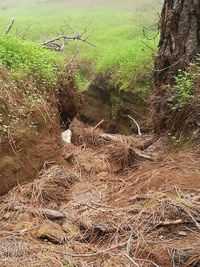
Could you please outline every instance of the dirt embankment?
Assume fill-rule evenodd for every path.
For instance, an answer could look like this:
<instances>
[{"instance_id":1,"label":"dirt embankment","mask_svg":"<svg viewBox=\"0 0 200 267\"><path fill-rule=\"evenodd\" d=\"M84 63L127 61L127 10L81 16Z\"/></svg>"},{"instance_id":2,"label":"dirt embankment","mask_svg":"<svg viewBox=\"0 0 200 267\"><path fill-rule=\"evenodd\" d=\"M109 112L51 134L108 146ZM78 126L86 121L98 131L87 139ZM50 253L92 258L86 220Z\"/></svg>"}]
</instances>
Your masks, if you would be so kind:
<instances>
[{"instance_id":1,"label":"dirt embankment","mask_svg":"<svg viewBox=\"0 0 200 267\"><path fill-rule=\"evenodd\" d=\"M82 99L83 101L81 109L80 108L79 118L86 123L97 124L102 120L101 126L106 132L115 133L127 134L138 133L137 130L136 124L131 120L129 116L133 117L140 125L142 129L142 132L149 132L149 116L148 118L149 104L145 99L136 92L126 91L121 90L110 85L108 77L101 75L95 79L95 80L89 87L87 91L82 94Z\"/></svg>"},{"instance_id":2,"label":"dirt embankment","mask_svg":"<svg viewBox=\"0 0 200 267\"><path fill-rule=\"evenodd\" d=\"M40 83L34 82L30 79L24 80L17 85L13 83L6 71L1 74L2 81L0 90L0 194L5 193L15 185L35 179L43 166L49 162L59 163L62 164L63 160L60 151L62 144L60 138L61 124L64 128L77 113L79 108L80 99L73 80L70 76L62 75L54 88L46 88Z\"/></svg>"}]
</instances>

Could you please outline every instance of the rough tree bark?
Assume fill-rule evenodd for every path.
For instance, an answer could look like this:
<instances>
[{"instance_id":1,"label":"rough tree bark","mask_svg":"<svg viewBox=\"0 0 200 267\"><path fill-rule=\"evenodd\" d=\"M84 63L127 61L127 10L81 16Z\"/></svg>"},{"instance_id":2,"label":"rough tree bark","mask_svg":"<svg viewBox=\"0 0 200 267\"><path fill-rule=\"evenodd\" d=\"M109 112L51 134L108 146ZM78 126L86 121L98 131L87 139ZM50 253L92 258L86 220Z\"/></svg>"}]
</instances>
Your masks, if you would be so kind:
<instances>
[{"instance_id":1,"label":"rough tree bark","mask_svg":"<svg viewBox=\"0 0 200 267\"><path fill-rule=\"evenodd\" d=\"M155 73L154 78L155 86L159 87L162 85L169 84L173 83L173 76L177 73L178 69L183 68L190 62L195 61L196 55L200 53L200 0L165 0L164 3L161 18L161 36L160 40L158 53L155 64Z\"/></svg>"}]
</instances>

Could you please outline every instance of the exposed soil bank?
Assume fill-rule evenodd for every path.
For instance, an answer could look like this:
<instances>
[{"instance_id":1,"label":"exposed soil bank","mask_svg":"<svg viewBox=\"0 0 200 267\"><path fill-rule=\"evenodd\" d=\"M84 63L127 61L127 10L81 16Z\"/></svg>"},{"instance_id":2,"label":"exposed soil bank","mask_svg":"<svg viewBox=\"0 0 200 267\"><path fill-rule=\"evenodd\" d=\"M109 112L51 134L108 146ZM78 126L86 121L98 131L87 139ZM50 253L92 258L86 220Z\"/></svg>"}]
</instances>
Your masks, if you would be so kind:
<instances>
[{"instance_id":1,"label":"exposed soil bank","mask_svg":"<svg viewBox=\"0 0 200 267\"><path fill-rule=\"evenodd\" d=\"M142 127L142 131L146 132L146 131L150 130L145 126L148 124L147 113L149 109L149 105L137 93L121 91L117 88L111 87L108 81L105 77L99 77L92 83L88 89L83 95L83 104L80 110L80 119L85 122L88 122L93 124L97 124L104 119L104 122L100 125L104 130L110 133L115 133L132 134L133 132L137 133L137 128L135 124L128 116L132 116Z\"/></svg>"},{"instance_id":2,"label":"exposed soil bank","mask_svg":"<svg viewBox=\"0 0 200 267\"><path fill-rule=\"evenodd\" d=\"M59 129L55 122L54 124L46 125L46 127L39 132L34 132L24 139L21 137L15 142L14 147L12 141L7 139L1 144L0 167L0 194L4 194L11 188L17 184L29 181L37 177L39 172L45 164L52 162L61 162L62 160L59 150L59 142L58 138L60 130Z\"/></svg>"},{"instance_id":3,"label":"exposed soil bank","mask_svg":"<svg viewBox=\"0 0 200 267\"><path fill-rule=\"evenodd\" d=\"M61 153L62 142L60 138L61 128L61 122L63 126L63 120L66 124L77 114L79 106L80 99L72 78L65 75L66 76L61 76L55 88L41 96L37 92L41 92L43 89L40 84L30 85L30 81L29 83L30 91L33 96L37 97L35 102L31 99L32 103L28 103L27 97L24 93L23 88L23 84L13 89L10 81L5 81L5 86L3 84L2 93L5 87L9 88L10 95L8 101L8 107L5 111L0 110L5 120L9 127L7 132L1 132L0 155L0 195L5 193L14 186L20 183L31 181L36 178L44 165L48 165L54 163L60 164L64 162ZM13 119L13 115L7 115L10 110L9 105L14 106L13 114L15 115L14 119L17 118L17 124ZM17 95L13 95L15 91Z\"/></svg>"},{"instance_id":4,"label":"exposed soil bank","mask_svg":"<svg viewBox=\"0 0 200 267\"><path fill-rule=\"evenodd\" d=\"M64 128L67 128L69 124L72 120L78 113L80 110L82 105L81 98L81 97L75 84L74 78L70 75L71 76L65 75L63 74L60 78L56 87L56 96L58 103L58 108L60 119L61 126Z\"/></svg>"}]
</instances>

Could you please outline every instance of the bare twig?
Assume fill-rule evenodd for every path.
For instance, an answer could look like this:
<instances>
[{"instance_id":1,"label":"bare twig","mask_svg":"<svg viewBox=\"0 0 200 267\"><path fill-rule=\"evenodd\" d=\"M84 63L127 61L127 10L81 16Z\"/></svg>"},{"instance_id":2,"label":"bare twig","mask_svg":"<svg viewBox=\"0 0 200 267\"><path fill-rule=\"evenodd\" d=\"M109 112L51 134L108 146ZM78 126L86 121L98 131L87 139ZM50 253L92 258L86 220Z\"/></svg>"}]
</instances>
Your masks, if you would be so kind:
<instances>
[{"instance_id":1,"label":"bare twig","mask_svg":"<svg viewBox=\"0 0 200 267\"><path fill-rule=\"evenodd\" d=\"M155 159L153 157L141 151L140 150L135 148L131 148L134 152L139 158L142 158L152 161Z\"/></svg>"},{"instance_id":2,"label":"bare twig","mask_svg":"<svg viewBox=\"0 0 200 267\"><path fill-rule=\"evenodd\" d=\"M27 25L24 31L21 35L21 38L24 39L26 38L26 36L30 30L33 25L37 24L38 23L31 23Z\"/></svg>"},{"instance_id":3,"label":"bare twig","mask_svg":"<svg viewBox=\"0 0 200 267\"><path fill-rule=\"evenodd\" d=\"M149 29L143 26L143 36L148 40L155 40L156 38L159 34L159 30L158 28L156 34L152 37L151 38L146 35L146 31L150 31L149 32L154 30L150 29Z\"/></svg>"},{"instance_id":4,"label":"bare twig","mask_svg":"<svg viewBox=\"0 0 200 267\"><path fill-rule=\"evenodd\" d=\"M131 234L127 243L127 247L126 248L128 256L129 255L131 248L133 244L133 235Z\"/></svg>"},{"instance_id":5,"label":"bare twig","mask_svg":"<svg viewBox=\"0 0 200 267\"><path fill-rule=\"evenodd\" d=\"M102 120L95 126L94 127L92 130L94 130L98 128L104 121L104 119Z\"/></svg>"},{"instance_id":6,"label":"bare twig","mask_svg":"<svg viewBox=\"0 0 200 267\"><path fill-rule=\"evenodd\" d=\"M142 40L141 43L142 43L148 48L154 51L156 50L154 49L150 46L144 42Z\"/></svg>"},{"instance_id":7,"label":"bare twig","mask_svg":"<svg viewBox=\"0 0 200 267\"><path fill-rule=\"evenodd\" d=\"M64 46L68 40L78 40L86 43L94 47L96 47L95 45L82 38L81 35L77 34L79 35L71 36L61 35L50 40L45 41L40 45L46 46L50 48L55 50L62 51L64 48ZM63 45L61 47L59 44L55 43L59 41L64 41ZM52 45L56 45L60 46L60 49L59 50L52 47Z\"/></svg>"},{"instance_id":8,"label":"bare twig","mask_svg":"<svg viewBox=\"0 0 200 267\"><path fill-rule=\"evenodd\" d=\"M69 61L66 66L66 68L69 68L72 64L74 60L76 57L76 56L79 52L79 47L77 46L74 52L74 53Z\"/></svg>"},{"instance_id":9,"label":"bare twig","mask_svg":"<svg viewBox=\"0 0 200 267\"><path fill-rule=\"evenodd\" d=\"M134 266L135 267L140 267L140 265L136 263L137 262L126 253L123 253L123 254Z\"/></svg>"},{"instance_id":10,"label":"bare twig","mask_svg":"<svg viewBox=\"0 0 200 267\"><path fill-rule=\"evenodd\" d=\"M141 130L139 125L135 119L129 115L128 116L133 122L134 120L135 125L136 124L138 131L138 135L142 136L140 135L142 135Z\"/></svg>"},{"instance_id":11,"label":"bare twig","mask_svg":"<svg viewBox=\"0 0 200 267\"><path fill-rule=\"evenodd\" d=\"M8 35L11 30L13 26L15 21L15 17L14 16L11 20L11 21L6 30L5 35Z\"/></svg>"},{"instance_id":12,"label":"bare twig","mask_svg":"<svg viewBox=\"0 0 200 267\"><path fill-rule=\"evenodd\" d=\"M63 252L55 250L51 250L52 252L59 253L72 257L84 257L82 258L87 257L93 257L98 256L104 254L108 254L110 251L121 248L127 245L127 241L120 243L104 250L99 251L94 253L88 254L76 254L65 252Z\"/></svg>"},{"instance_id":13,"label":"bare twig","mask_svg":"<svg viewBox=\"0 0 200 267\"><path fill-rule=\"evenodd\" d=\"M156 263L152 261L147 259L143 260L138 259L138 261L142 261L151 263L152 265L156 267L160 267L160 266L156 264Z\"/></svg>"},{"instance_id":14,"label":"bare twig","mask_svg":"<svg viewBox=\"0 0 200 267\"><path fill-rule=\"evenodd\" d=\"M183 220L181 219L177 219L179 220L171 221L166 221L160 222L158 226L173 226L183 224Z\"/></svg>"},{"instance_id":15,"label":"bare twig","mask_svg":"<svg viewBox=\"0 0 200 267\"><path fill-rule=\"evenodd\" d=\"M79 35L73 36L68 36L63 35L56 37L52 39L45 41L42 43L40 44L45 45L47 45L51 43L55 43L56 41L65 40L75 40L80 38L80 37Z\"/></svg>"}]
</instances>

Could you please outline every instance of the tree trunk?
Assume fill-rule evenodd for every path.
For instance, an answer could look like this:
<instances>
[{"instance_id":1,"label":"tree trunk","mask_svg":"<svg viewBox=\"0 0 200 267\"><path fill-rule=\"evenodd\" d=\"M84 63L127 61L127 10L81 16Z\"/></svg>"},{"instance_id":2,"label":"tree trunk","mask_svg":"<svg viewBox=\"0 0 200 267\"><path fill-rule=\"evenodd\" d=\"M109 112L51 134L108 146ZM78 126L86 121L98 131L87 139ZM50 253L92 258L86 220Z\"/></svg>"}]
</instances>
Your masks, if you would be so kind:
<instances>
[{"instance_id":1,"label":"tree trunk","mask_svg":"<svg viewBox=\"0 0 200 267\"><path fill-rule=\"evenodd\" d=\"M165 0L164 3L161 18L161 36L160 40L158 53L155 64L155 69L154 82L156 87L160 87L162 85L173 84L174 80L173 78L175 74L177 74L178 69L182 69L186 66L191 62L195 61L196 57L200 52L200 0Z\"/></svg>"}]
</instances>

